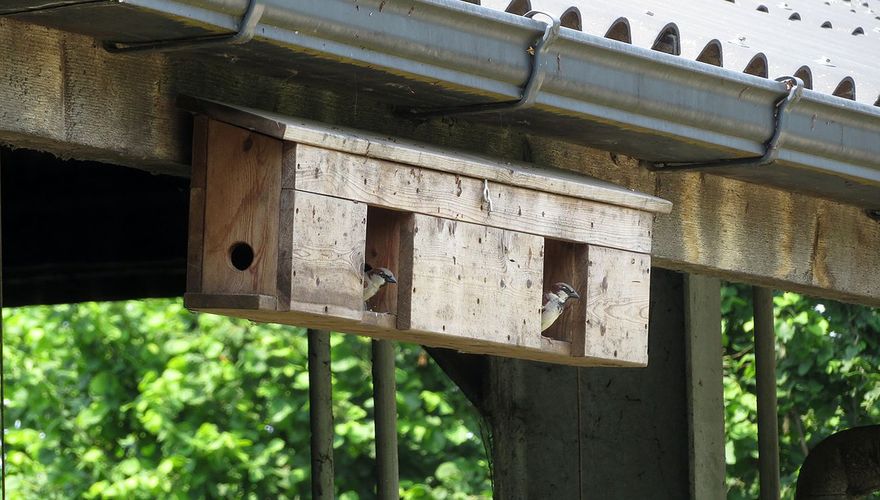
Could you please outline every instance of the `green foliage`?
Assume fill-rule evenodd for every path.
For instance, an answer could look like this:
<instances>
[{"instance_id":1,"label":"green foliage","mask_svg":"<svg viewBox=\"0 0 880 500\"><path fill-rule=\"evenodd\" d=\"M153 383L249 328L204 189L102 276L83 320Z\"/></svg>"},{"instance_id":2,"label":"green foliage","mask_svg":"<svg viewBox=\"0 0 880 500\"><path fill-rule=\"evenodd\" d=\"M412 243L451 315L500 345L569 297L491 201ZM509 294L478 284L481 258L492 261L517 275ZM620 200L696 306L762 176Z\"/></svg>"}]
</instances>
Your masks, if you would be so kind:
<instances>
[{"instance_id":1,"label":"green foliage","mask_svg":"<svg viewBox=\"0 0 880 500\"><path fill-rule=\"evenodd\" d=\"M779 410L780 458L783 498L793 498L798 469L810 448L834 432L855 426L880 422L880 312L868 308L813 299L792 293L782 293L774 296L775 324L777 336L777 393ZM758 497L756 402L752 308L750 286L729 285L722 288L722 325L725 356L724 392L726 407L726 452L729 499L749 499Z\"/></svg>"},{"instance_id":2,"label":"green foliage","mask_svg":"<svg viewBox=\"0 0 880 500\"><path fill-rule=\"evenodd\" d=\"M7 486L12 498L181 498L204 497L247 498L306 498L310 497L307 344L303 330L275 325L262 325L210 315L192 315L176 300L147 300L115 303L94 303L4 310L4 352L6 372ZM491 492L478 415L450 381L417 345L398 345L397 370L401 486L403 498L469 498ZM369 340L358 336L332 335L337 497L344 499L373 498L374 458Z\"/></svg>"},{"instance_id":3,"label":"green foliage","mask_svg":"<svg viewBox=\"0 0 880 500\"><path fill-rule=\"evenodd\" d=\"M4 310L8 489L12 498L189 498L194 497L309 498L308 378L305 335L301 329L188 313L177 300L111 302ZM837 430L880 421L880 312L786 293L775 296L783 498L792 498L796 475L807 449ZM408 499L461 499L492 494L479 417L463 396L418 346L399 344L397 366L401 496ZM729 285L722 288L722 298L729 499L757 498L757 437L751 297L749 287ZM342 499L373 498L374 458L369 340L337 334L332 335L337 496Z\"/></svg>"}]
</instances>

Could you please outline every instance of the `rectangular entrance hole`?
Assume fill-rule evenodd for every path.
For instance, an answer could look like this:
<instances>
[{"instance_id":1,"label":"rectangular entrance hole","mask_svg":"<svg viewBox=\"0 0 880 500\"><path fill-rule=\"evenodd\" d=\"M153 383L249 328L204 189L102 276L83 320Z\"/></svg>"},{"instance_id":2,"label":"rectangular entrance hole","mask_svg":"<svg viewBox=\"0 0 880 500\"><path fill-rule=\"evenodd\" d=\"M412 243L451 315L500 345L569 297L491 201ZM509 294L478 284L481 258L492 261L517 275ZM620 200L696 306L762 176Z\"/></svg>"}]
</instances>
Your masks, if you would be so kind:
<instances>
[{"instance_id":1,"label":"rectangular entrance hole","mask_svg":"<svg viewBox=\"0 0 880 500\"><path fill-rule=\"evenodd\" d=\"M376 207L368 206L365 252L365 263L374 268L386 268L391 271L398 281L400 280L399 253L401 226L410 214L406 212L402 212ZM398 285L393 283L388 283L366 302L366 310L371 312L397 315L397 296Z\"/></svg>"},{"instance_id":2,"label":"rectangular entrance hole","mask_svg":"<svg viewBox=\"0 0 880 500\"><path fill-rule=\"evenodd\" d=\"M551 339L570 343L575 339L583 339L586 329L586 313L588 262L588 245L545 238L544 248L543 293L549 292L554 284L560 282L567 283L580 295L581 299L569 301L565 310L552 326L545 330L542 335Z\"/></svg>"}]
</instances>

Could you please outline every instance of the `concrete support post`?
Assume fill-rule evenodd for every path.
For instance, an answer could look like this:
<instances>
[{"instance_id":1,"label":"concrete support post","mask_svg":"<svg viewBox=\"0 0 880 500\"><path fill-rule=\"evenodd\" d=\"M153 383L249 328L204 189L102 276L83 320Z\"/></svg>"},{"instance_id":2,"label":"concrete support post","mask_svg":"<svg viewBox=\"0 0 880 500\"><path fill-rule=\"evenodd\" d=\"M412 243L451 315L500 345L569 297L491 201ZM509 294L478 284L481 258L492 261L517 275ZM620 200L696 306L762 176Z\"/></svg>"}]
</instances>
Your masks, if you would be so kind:
<instances>
[{"instance_id":1,"label":"concrete support post","mask_svg":"<svg viewBox=\"0 0 880 500\"><path fill-rule=\"evenodd\" d=\"M690 497L694 499L722 499L726 497L725 474L725 444L723 382L723 349L721 333L720 279L691 274L684 277L685 311L685 334L689 451Z\"/></svg>"}]
</instances>

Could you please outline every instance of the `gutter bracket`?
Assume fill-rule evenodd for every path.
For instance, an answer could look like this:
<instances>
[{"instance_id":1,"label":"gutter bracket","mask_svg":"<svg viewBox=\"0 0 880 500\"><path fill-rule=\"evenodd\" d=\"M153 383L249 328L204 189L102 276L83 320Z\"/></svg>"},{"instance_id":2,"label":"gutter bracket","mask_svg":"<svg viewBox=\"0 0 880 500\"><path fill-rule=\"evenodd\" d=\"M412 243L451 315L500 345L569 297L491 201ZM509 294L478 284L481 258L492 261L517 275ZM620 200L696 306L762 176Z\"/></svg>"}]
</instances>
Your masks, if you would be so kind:
<instances>
[{"instance_id":1,"label":"gutter bracket","mask_svg":"<svg viewBox=\"0 0 880 500\"><path fill-rule=\"evenodd\" d=\"M265 5L259 0L249 0L248 6L241 19L237 32L226 34L199 36L187 38L171 39L137 42L104 42L103 47L106 51L113 53L162 52L200 48L206 46L233 44L242 44L251 40L255 34L256 28L265 10Z\"/></svg>"},{"instance_id":2,"label":"gutter bracket","mask_svg":"<svg viewBox=\"0 0 880 500\"><path fill-rule=\"evenodd\" d=\"M541 11L531 10L524 17L532 18L536 15L540 14L550 19L546 24L542 37L533 45L526 50L532 55L532 63L530 73L519 100L469 104L456 106L425 108L421 107L402 107L395 109L395 114L403 117L416 118L429 118L427 117L511 111L531 107L535 102L546 75L546 55L550 46L560 35L561 21L557 16Z\"/></svg>"},{"instance_id":3,"label":"gutter bracket","mask_svg":"<svg viewBox=\"0 0 880 500\"><path fill-rule=\"evenodd\" d=\"M787 95L775 103L774 122L774 130L773 134L765 146L764 154L759 157L726 159L702 162L652 163L648 164L648 170L660 173L709 169L721 167L753 167L764 166L772 163L776 160L783 141L786 118L792 106L798 102L803 95L804 83L800 78L789 76L785 76L775 79L785 84L788 91Z\"/></svg>"}]
</instances>

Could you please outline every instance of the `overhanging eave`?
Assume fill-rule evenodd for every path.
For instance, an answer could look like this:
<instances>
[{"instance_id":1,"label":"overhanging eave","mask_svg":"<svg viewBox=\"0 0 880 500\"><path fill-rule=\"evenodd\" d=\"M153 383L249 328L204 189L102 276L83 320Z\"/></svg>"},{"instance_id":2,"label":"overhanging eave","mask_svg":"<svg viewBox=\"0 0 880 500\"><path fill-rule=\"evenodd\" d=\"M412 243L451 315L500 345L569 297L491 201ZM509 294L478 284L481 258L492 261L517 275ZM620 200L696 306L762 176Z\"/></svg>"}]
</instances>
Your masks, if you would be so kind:
<instances>
[{"instance_id":1,"label":"overhanging eave","mask_svg":"<svg viewBox=\"0 0 880 500\"><path fill-rule=\"evenodd\" d=\"M437 106L516 99L529 74L531 61L527 51L544 29L541 21L510 15L455 0L418 0L407 2L324 0L320 2L268 0L253 41L243 45L206 47L200 51L254 67L255 71L351 86L380 95L396 106ZM532 131L657 162L684 162L759 156L773 131L773 106L787 91L780 83L565 29L550 50L553 57L534 108L512 112L504 118ZM880 205L880 109L818 92L807 91L791 112L777 162L768 166L718 169L716 173L818 195L868 208ZM138 41L234 32L248 3L244 0L129 0L85 3L15 14L16 18L86 33L107 41ZM498 115L468 118L498 123ZM34 3L22 0L22 9Z\"/></svg>"}]
</instances>

